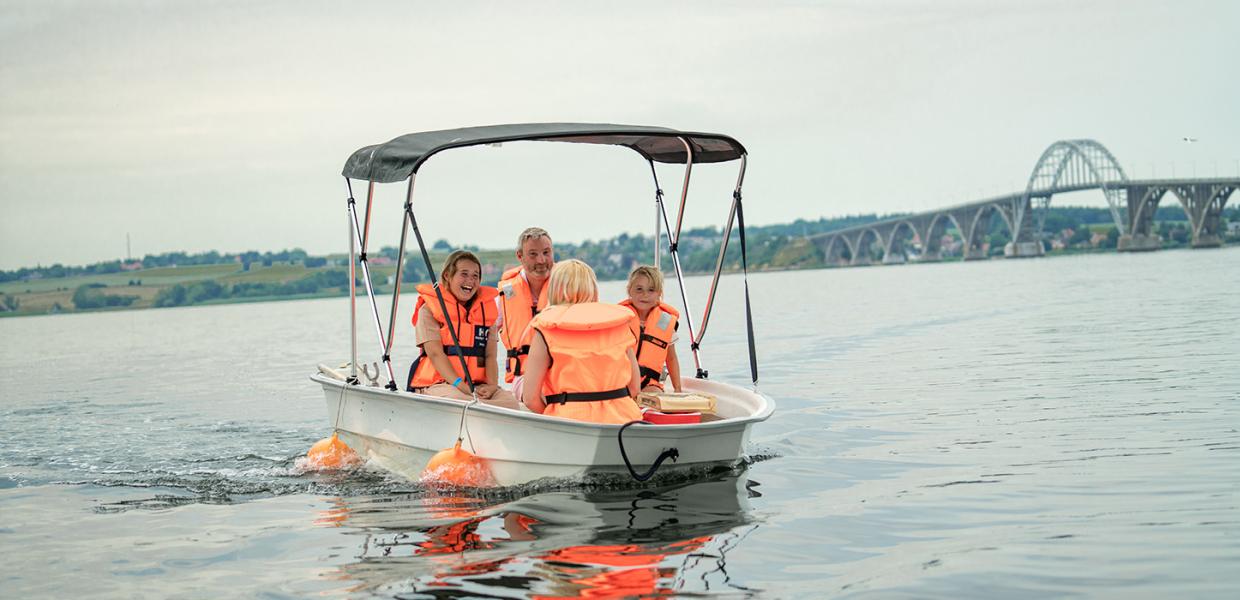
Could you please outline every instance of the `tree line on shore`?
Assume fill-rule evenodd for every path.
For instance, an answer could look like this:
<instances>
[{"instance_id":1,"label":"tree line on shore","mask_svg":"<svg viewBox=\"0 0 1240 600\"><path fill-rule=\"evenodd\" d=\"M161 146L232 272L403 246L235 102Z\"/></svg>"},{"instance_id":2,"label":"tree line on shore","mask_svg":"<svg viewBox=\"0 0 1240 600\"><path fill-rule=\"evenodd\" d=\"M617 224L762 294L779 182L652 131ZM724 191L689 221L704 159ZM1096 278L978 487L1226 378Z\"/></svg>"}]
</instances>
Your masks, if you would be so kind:
<instances>
[{"instance_id":1,"label":"tree line on shore","mask_svg":"<svg viewBox=\"0 0 1240 600\"><path fill-rule=\"evenodd\" d=\"M225 285L213 280L205 280L173 285L162 289L157 293L152 306L159 307L181 306L219 301L316 294L322 290L332 288L345 289L348 285L348 276L345 269L333 268L314 272L303 278L287 282L245 282Z\"/></svg>"},{"instance_id":2,"label":"tree line on shore","mask_svg":"<svg viewBox=\"0 0 1240 600\"><path fill-rule=\"evenodd\" d=\"M248 251L234 254L212 251L194 254L175 252L145 256L139 261L106 261L85 266L41 266L0 272L0 281L61 278L155 268L236 263L241 271L248 271L252 265L301 264L308 270L305 276L292 281L223 283L212 279L173 284L158 290L151 305L159 307L344 292L348 287L347 258L312 256L300 248L275 252ZM825 267L823 255L805 239L813 235L899 216L870 214L815 220L800 219L789 223L747 228L748 265L754 270ZM626 233L603 240L588 240L577 244L556 242L557 258L579 258L592 266L601 280L624 279L634 265L652 262L653 237ZM1113 224L1103 237L1097 232L1113 222L1108 208L1058 207L1047 210L1044 231L1052 234L1046 240L1059 239L1062 247L1114 248L1119 234ZM722 232L713 226L684 230L678 245L682 269L687 273L705 273L715 270ZM140 297L123 293L103 293L104 283L88 283L76 287L71 301L78 310L125 307L133 304ZM1163 206L1156 215L1158 232L1170 247L1187 243L1190 235L1179 206ZM407 260L402 271L401 282L418 283L429 281L424 265L418 260ZM722 266L730 272L741 268L738 233L734 228ZM1001 251L1008 238L1000 219L993 219L989 238L992 253ZM460 247L477 250L474 246L457 246L441 238L432 247L438 257ZM385 246L370 256L385 261L396 261L398 249ZM0 299L0 310L18 311L21 301L10 294ZM1240 208L1231 208L1224 213L1229 220L1240 221ZM661 262L670 271L672 260L663 243Z\"/></svg>"}]
</instances>

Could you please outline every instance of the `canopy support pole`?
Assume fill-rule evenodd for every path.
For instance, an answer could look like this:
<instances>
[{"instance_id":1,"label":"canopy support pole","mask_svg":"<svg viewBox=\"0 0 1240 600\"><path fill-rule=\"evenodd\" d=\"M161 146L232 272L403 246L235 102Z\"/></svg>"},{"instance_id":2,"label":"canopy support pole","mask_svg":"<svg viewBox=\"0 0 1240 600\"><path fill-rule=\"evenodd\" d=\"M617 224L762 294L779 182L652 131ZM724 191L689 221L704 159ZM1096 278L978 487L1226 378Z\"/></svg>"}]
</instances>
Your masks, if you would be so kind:
<instances>
[{"instance_id":1,"label":"canopy support pole","mask_svg":"<svg viewBox=\"0 0 1240 600\"><path fill-rule=\"evenodd\" d=\"M349 269L348 267L350 310L350 334L351 346L350 375L347 380L348 383L355 385L359 382L357 375L357 330L356 307L356 246L355 232L350 216L348 224L349 250ZM351 181L346 177L346 185L348 189L348 201L350 205L354 202Z\"/></svg>"},{"instance_id":2,"label":"canopy support pole","mask_svg":"<svg viewBox=\"0 0 1240 600\"><path fill-rule=\"evenodd\" d=\"M390 356L394 341L402 276L403 261L406 249L406 241L409 228L409 219L402 219L402 227L394 278L394 286L391 307L388 334L384 354ZM406 205L411 205L416 174L412 174L409 179L406 200Z\"/></svg>"},{"instance_id":3,"label":"canopy support pole","mask_svg":"<svg viewBox=\"0 0 1240 600\"><path fill-rule=\"evenodd\" d=\"M694 156L692 146L684 137L679 138L686 149L686 166L682 189L678 218L675 229L667 221L667 216L664 207L660 205L663 219L668 232L670 256L672 260L685 310L685 322L689 330L691 342L690 348L693 355L696 371L696 378L703 379L707 378L708 372L702 368L699 344L695 340L694 330L691 316L692 312L688 302L687 292L683 279L683 272L679 257L678 243L680 236ZM671 235L674 230L676 235Z\"/></svg>"},{"instance_id":4,"label":"canopy support pole","mask_svg":"<svg viewBox=\"0 0 1240 600\"><path fill-rule=\"evenodd\" d=\"M725 253L730 241L730 235L739 207L739 196L744 176L747 156L742 155L737 183L733 193L733 200L723 233L723 238L707 299L706 307L702 317L700 336L704 336L712 309L725 258ZM700 343L701 337L696 340Z\"/></svg>"},{"instance_id":5,"label":"canopy support pole","mask_svg":"<svg viewBox=\"0 0 1240 600\"><path fill-rule=\"evenodd\" d=\"M663 191L659 183L656 169L653 160L648 160L656 189L655 196L655 215L654 242L654 250L653 265L656 269L660 269L661 252L660 251L662 231L661 232L664 208L663 207Z\"/></svg>"},{"instance_id":6,"label":"canopy support pole","mask_svg":"<svg viewBox=\"0 0 1240 600\"><path fill-rule=\"evenodd\" d=\"M747 251L745 239L742 200L742 188L748 156L742 154L738 177L728 218L723 233L723 237L701 322L701 329L693 340L694 345L700 344L707 328L723 266L734 221L738 225L738 229L741 246L742 264L745 281L745 304L750 362L752 379L756 387L757 379L756 350L754 342L752 320L747 280Z\"/></svg>"},{"instance_id":7,"label":"canopy support pole","mask_svg":"<svg viewBox=\"0 0 1240 600\"><path fill-rule=\"evenodd\" d=\"M358 259L361 265L365 288L371 305L373 319L384 364L388 372L389 380L385 387L392 391L396 391L395 374L392 367L390 357L387 352L385 339L379 314L377 301L368 264L366 244L368 240L359 222L354 198L350 197L348 203L349 212L354 232L361 241ZM373 202L375 185L373 181L369 183L366 212L367 217L366 230L369 230L369 219Z\"/></svg>"}]
</instances>

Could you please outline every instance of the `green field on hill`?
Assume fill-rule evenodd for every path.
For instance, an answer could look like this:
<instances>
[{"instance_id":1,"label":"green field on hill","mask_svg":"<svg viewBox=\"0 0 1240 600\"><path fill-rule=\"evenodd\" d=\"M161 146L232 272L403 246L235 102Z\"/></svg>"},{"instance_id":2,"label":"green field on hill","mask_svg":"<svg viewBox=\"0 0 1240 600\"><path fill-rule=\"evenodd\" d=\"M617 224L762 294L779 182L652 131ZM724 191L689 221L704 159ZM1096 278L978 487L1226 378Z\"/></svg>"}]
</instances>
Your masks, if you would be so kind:
<instances>
[{"instance_id":1,"label":"green field on hill","mask_svg":"<svg viewBox=\"0 0 1240 600\"><path fill-rule=\"evenodd\" d=\"M347 295L347 275L345 269L336 263L348 260L345 255L327 257L329 266L308 267L303 263L274 263L269 266L253 263L247 269L240 263L159 267L114 273L9 281L0 283L0 316L16 316L92 310L116 310L199 304L340 296ZM482 251L477 253L484 264L491 265L496 279L503 266L516 265L512 252ZM395 265L372 266L371 273L377 291L390 294ZM82 298L80 289L85 286L91 292L105 297L84 308L75 303L75 297ZM406 269L415 268L418 276L425 272L420 254L414 253L407 257ZM190 295L180 301L169 300L169 294L179 287ZM447 253L438 251L431 254L432 263L438 268ZM213 297L203 297L202 290L218 290ZM329 280L340 285L326 285ZM359 282L362 276L359 269L357 275Z\"/></svg>"}]
</instances>

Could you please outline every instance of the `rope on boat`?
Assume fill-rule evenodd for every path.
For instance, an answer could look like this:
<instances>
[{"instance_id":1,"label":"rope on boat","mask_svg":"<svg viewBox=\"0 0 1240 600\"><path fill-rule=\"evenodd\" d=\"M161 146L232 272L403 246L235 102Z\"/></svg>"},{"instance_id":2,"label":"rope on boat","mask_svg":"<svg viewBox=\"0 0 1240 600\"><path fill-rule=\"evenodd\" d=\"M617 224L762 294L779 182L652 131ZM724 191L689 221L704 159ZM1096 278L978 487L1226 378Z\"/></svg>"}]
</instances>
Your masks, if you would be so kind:
<instances>
[{"instance_id":1,"label":"rope on boat","mask_svg":"<svg viewBox=\"0 0 1240 600\"><path fill-rule=\"evenodd\" d=\"M631 476L638 482L644 482L651 478L657 471L664 461L670 458L673 462L677 462L679 455L678 449L674 447L665 449L660 454L651 466L650 469L643 474L638 474L627 455L622 436L625 429L635 424L653 424L643 420L635 420L627 423L620 427L617 434L617 438L620 451L625 464Z\"/></svg>"},{"instance_id":2,"label":"rope on boat","mask_svg":"<svg viewBox=\"0 0 1240 600\"><path fill-rule=\"evenodd\" d=\"M338 405L337 410L333 424L333 435L339 430L339 424L344 403L345 392L348 385L346 381L345 385L341 385L340 395L338 398Z\"/></svg>"},{"instance_id":3,"label":"rope on boat","mask_svg":"<svg viewBox=\"0 0 1240 600\"><path fill-rule=\"evenodd\" d=\"M477 452L473 446L472 441L472 437L469 433L466 417L469 409L480 401L474 393L473 399L466 403L462 411L460 422L458 426L458 444L463 441L468 437L471 452Z\"/></svg>"}]
</instances>

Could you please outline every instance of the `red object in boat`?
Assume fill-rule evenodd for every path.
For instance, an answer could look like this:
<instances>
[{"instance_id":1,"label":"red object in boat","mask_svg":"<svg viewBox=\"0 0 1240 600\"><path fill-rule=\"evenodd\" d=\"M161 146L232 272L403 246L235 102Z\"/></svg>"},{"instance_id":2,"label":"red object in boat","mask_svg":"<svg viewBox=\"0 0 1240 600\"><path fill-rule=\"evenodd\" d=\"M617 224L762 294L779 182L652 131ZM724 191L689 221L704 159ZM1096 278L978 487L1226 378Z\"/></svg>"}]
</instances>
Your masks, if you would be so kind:
<instances>
[{"instance_id":1,"label":"red object in boat","mask_svg":"<svg viewBox=\"0 0 1240 600\"><path fill-rule=\"evenodd\" d=\"M651 423L658 424L695 424L701 422L701 412L675 413L665 413L649 408L642 408L643 419Z\"/></svg>"}]
</instances>

